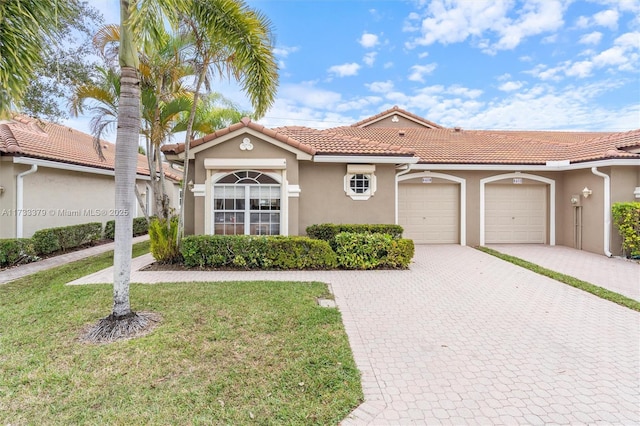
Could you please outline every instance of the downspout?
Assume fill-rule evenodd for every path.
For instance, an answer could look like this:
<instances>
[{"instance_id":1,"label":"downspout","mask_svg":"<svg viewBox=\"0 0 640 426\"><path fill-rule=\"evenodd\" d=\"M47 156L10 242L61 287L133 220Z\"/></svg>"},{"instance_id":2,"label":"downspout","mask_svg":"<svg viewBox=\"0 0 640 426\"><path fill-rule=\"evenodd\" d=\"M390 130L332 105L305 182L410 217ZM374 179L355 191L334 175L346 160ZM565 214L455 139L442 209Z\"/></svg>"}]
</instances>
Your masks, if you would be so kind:
<instances>
[{"instance_id":1,"label":"downspout","mask_svg":"<svg viewBox=\"0 0 640 426\"><path fill-rule=\"evenodd\" d=\"M16 186L16 238L23 238L23 219L24 217L23 212L24 206L23 183L23 178L28 175L37 172L38 168L38 164L32 164L30 169L17 175Z\"/></svg>"},{"instance_id":2,"label":"downspout","mask_svg":"<svg viewBox=\"0 0 640 426\"><path fill-rule=\"evenodd\" d=\"M597 167L592 167L591 170L594 175L602 177L604 180L604 249L604 254L608 257L612 257L612 254L610 250L610 242L611 220L611 213L610 190L610 176L597 170Z\"/></svg>"},{"instance_id":3,"label":"downspout","mask_svg":"<svg viewBox=\"0 0 640 426\"><path fill-rule=\"evenodd\" d=\"M395 223L397 226L398 222L398 201L399 203L398 190L399 182L398 178L412 171L412 167L411 169L412 164L407 164L407 169L400 172L395 175Z\"/></svg>"}]
</instances>

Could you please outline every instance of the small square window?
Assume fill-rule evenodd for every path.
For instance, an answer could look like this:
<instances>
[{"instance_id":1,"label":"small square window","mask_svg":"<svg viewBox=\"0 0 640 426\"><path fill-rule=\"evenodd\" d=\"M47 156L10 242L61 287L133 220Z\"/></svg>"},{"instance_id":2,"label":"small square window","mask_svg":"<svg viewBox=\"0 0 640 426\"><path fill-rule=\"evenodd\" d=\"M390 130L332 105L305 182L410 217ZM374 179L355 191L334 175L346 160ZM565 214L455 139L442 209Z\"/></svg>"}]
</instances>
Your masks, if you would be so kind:
<instances>
[{"instance_id":1,"label":"small square window","mask_svg":"<svg viewBox=\"0 0 640 426\"><path fill-rule=\"evenodd\" d=\"M357 194L361 194L365 193L369 190L370 186L370 179L368 175L362 174L355 174L350 179L350 188L353 192Z\"/></svg>"},{"instance_id":2,"label":"small square window","mask_svg":"<svg viewBox=\"0 0 640 426\"><path fill-rule=\"evenodd\" d=\"M376 178L374 174L375 166L371 165L348 165L347 169L347 173L344 179L344 188L346 195L350 197L354 200L366 200L373 196L376 190Z\"/></svg>"}]
</instances>

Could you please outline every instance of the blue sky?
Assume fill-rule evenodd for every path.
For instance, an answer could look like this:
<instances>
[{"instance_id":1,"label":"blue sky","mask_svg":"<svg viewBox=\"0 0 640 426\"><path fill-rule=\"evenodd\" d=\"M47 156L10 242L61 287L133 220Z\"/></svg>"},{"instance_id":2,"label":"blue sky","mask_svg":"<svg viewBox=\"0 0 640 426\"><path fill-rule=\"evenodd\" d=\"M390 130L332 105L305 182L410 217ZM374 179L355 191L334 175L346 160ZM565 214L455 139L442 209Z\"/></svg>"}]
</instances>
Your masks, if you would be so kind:
<instances>
[{"instance_id":1,"label":"blue sky","mask_svg":"<svg viewBox=\"0 0 640 426\"><path fill-rule=\"evenodd\" d=\"M272 22L275 34L275 49L280 66L280 85L275 105L259 122L267 126L297 125L321 128L348 125L397 105L443 126L476 129L576 130L621 131L640 128L640 2L636 0L591 0L587 1L517 0L250 0L248 4L264 13ZM95 0L91 3L105 15L106 22L118 22L118 0ZM250 105L235 85L221 82L215 89L249 110ZM68 123L85 131L86 118Z\"/></svg>"}]
</instances>

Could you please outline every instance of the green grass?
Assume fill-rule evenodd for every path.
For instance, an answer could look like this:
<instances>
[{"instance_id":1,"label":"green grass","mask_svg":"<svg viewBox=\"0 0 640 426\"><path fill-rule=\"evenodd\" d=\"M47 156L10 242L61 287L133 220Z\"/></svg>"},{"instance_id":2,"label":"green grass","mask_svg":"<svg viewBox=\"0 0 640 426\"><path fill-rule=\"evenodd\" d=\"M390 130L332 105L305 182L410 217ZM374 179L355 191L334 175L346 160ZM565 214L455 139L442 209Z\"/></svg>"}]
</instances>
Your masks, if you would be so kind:
<instances>
[{"instance_id":1,"label":"green grass","mask_svg":"<svg viewBox=\"0 0 640 426\"><path fill-rule=\"evenodd\" d=\"M113 425L146 424L336 424L363 400L360 379L338 311L317 306L316 297L328 297L326 284L281 282L175 283L130 286L133 310L157 312L163 319L159 326L146 337L104 345L92 345L79 342L83 328L110 313L113 287L106 285L64 286L67 282L112 265L112 252L26 277L0 287L0 424L108 424ZM136 245L135 254L141 254L149 249L148 242Z\"/></svg>"},{"instance_id":2,"label":"green grass","mask_svg":"<svg viewBox=\"0 0 640 426\"><path fill-rule=\"evenodd\" d=\"M475 247L479 250L509 262L545 276L595 295L601 298L615 303L633 310L640 312L640 302L604 288L576 278L551 270L545 268L538 265L516 257L508 255L486 247Z\"/></svg>"}]
</instances>

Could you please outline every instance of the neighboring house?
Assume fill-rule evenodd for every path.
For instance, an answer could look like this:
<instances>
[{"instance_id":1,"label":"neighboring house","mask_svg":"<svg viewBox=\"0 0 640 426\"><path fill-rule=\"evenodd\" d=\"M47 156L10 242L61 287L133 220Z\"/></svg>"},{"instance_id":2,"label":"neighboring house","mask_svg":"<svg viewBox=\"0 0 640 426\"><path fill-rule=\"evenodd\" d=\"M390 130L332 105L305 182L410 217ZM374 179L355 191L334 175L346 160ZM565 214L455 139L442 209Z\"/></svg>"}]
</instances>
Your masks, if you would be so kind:
<instances>
[{"instance_id":1,"label":"neighboring house","mask_svg":"<svg viewBox=\"0 0 640 426\"><path fill-rule=\"evenodd\" d=\"M13 120L0 122L0 238L29 237L39 229L91 222L105 222L115 218L115 193L114 170L115 145L101 140L105 161L100 159L93 146L92 136L62 125L42 122L18 115ZM138 160L137 185L147 207L152 197L147 159L141 154ZM182 173L167 166L166 171L168 193L174 207L178 206L179 188ZM145 213L136 201L134 216L141 216Z\"/></svg>"},{"instance_id":2,"label":"neighboring house","mask_svg":"<svg viewBox=\"0 0 640 426\"><path fill-rule=\"evenodd\" d=\"M496 243L515 243L558 244L608 255L620 253L620 237L611 224L610 204L640 197L640 129L622 133L528 131L482 131L446 128L395 107L351 126L320 130L303 127L266 128L247 119L192 142L189 155L190 167L185 213L187 234L265 234L304 235L307 225L324 223L397 223L405 227L405 236L420 244L486 245ZM168 160L182 165L185 161L183 144L165 146L163 150Z\"/></svg>"}]
</instances>

